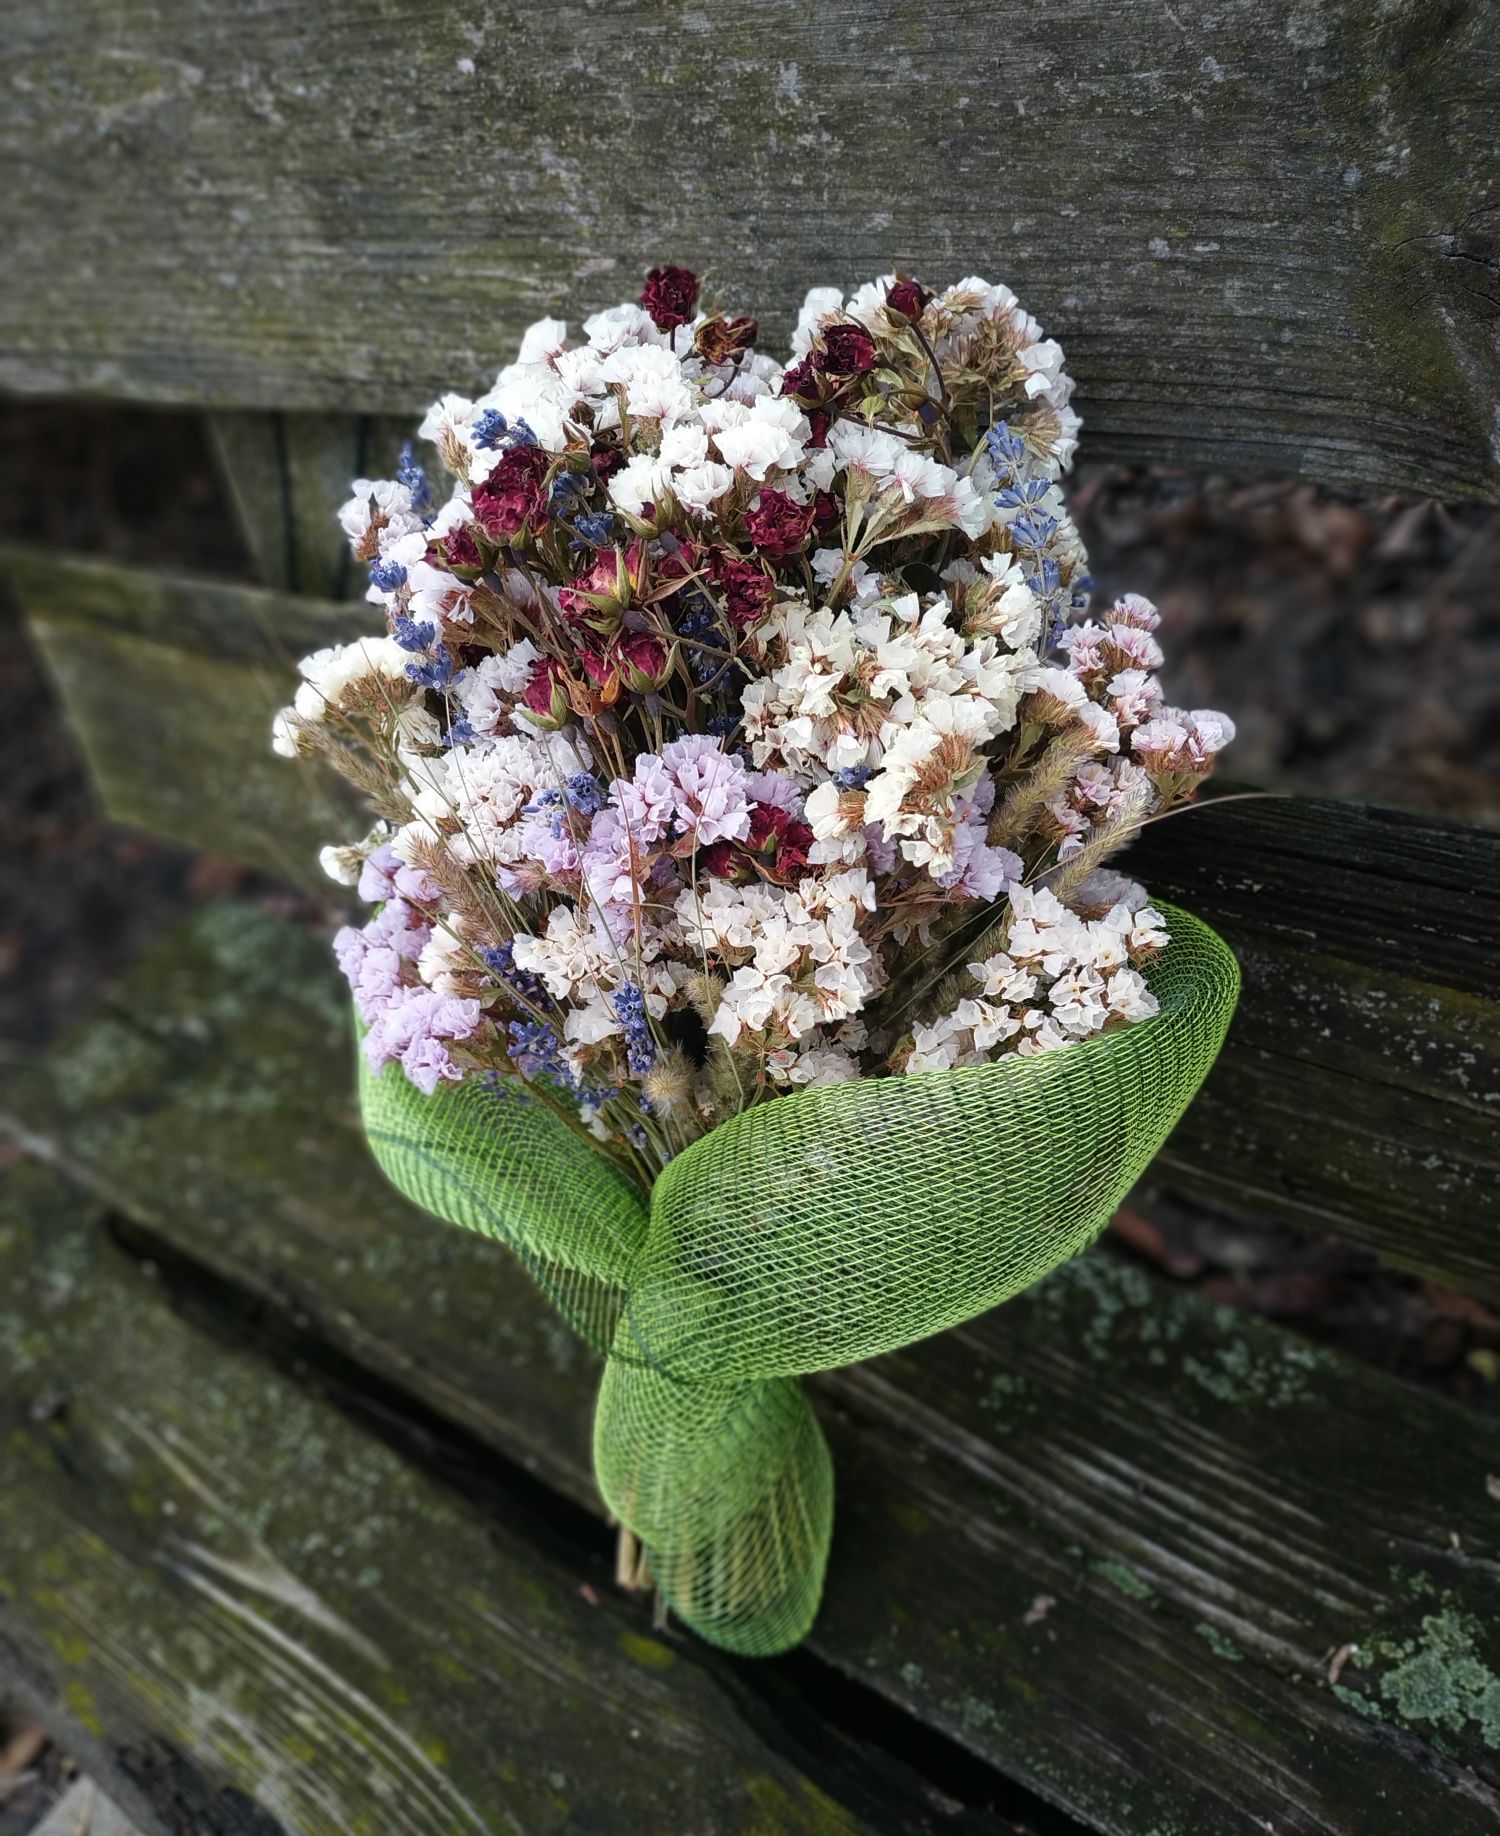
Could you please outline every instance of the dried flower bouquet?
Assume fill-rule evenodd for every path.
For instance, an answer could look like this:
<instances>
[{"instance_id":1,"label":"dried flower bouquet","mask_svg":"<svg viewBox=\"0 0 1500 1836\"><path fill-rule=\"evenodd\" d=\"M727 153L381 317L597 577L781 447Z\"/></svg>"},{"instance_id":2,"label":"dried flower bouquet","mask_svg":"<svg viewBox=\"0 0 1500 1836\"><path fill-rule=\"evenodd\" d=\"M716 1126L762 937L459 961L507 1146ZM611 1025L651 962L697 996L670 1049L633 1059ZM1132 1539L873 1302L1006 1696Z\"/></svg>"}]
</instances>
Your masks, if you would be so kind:
<instances>
[{"instance_id":1,"label":"dried flower bouquet","mask_svg":"<svg viewBox=\"0 0 1500 1836\"><path fill-rule=\"evenodd\" d=\"M1085 554L1058 488L1079 432L1061 354L1005 287L970 278L935 294L901 275L807 296L786 367L755 349L756 321L702 307L693 274L653 268L640 299L590 318L581 344L544 319L480 400L445 395L420 426L452 488L442 504L408 448L393 481L358 481L341 517L386 632L309 658L273 741L286 755L321 755L365 792L378 822L360 844L325 849L324 866L376 909L335 941L360 1019L363 1109L372 1150L400 1188L438 1215L504 1239L605 1361L595 1463L608 1505L640 1538L666 1601L707 1639L745 1653L780 1651L804 1635L817 1608L833 1515L830 1460L799 1379L942 1330L1016 1292L1089 1243L1191 1098L1222 1042L1239 985L1234 959L1214 934L1106 865L1137 829L1190 797L1233 732L1224 715L1165 704L1155 608L1131 597L1090 618Z\"/></svg>"}]
</instances>

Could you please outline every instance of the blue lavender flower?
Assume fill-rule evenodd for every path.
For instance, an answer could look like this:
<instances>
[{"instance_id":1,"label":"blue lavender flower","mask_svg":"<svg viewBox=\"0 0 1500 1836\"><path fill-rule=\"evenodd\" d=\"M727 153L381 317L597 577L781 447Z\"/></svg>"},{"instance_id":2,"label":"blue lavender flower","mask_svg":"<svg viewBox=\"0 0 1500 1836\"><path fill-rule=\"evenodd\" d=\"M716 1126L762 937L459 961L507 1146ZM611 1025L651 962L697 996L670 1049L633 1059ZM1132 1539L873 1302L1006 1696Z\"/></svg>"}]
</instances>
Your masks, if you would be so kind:
<instances>
[{"instance_id":1,"label":"blue lavender flower","mask_svg":"<svg viewBox=\"0 0 1500 1836\"><path fill-rule=\"evenodd\" d=\"M398 614L392 622L392 634L399 646L411 652L422 653L427 651L436 634L435 626L429 622L417 622L407 615Z\"/></svg>"},{"instance_id":2,"label":"blue lavender flower","mask_svg":"<svg viewBox=\"0 0 1500 1836\"><path fill-rule=\"evenodd\" d=\"M585 489L585 482L579 474L564 471L553 483L549 496L549 513L556 517L565 516L571 507L576 507L576 501Z\"/></svg>"},{"instance_id":3,"label":"blue lavender flower","mask_svg":"<svg viewBox=\"0 0 1500 1836\"><path fill-rule=\"evenodd\" d=\"M628 1067L634 1075L642 1075L651 1069L655 1062L656 1054L646 1013L644 997L640 988L626 983L614 992L611 999L615 1017L620 1024L626 1045Z\"/></svg>"},{"instance_id":4,"label":"blue lavender flower","mask_svg":"<svg viewBox=\"0 0 1500 1836\"><path fill-rule=\"evenodd\" d=\"M546 1077L568 1088L576 1086L573 1073L563 1057L561 1043L554 1028L540 1021L521 1020L508 1023L508 1054L522 1075L528 1077Z\"/></svg>"},{"instance_id":5,"label":"blue lavender flower","mask_svg":"<svg viewBox=\"0 0 1500 1836\"><path fill-rule=\"evenodd\" d=\"M563 788L563 794L569 806L580 814L592 815L602 808L606 799L605 788L594 775L585 771L580 771L569 778Z\"/></svg>"},{"instance_id":6,"label":"blue lavender flower","mask_svg":"<svg viewBox=\"0 0 1500 1836\"><path fill-rule=\"evenodd\" d=\"M1013 545L1042 549L1048 544L1057 532L1059 526L1057 517L1044 513L1028 510L1015 517L1010 526Z\"/></svg>"},{"instance_id":7,"label":"blue lavender flower","mask_svg":"<svg viewBox=\"0 0 1500 1836\"><path fill-rule=\"evenodd\" d=\"M473 745L476 741L476 735L468 716L459 716L451 725L442 737L442 744L449 749Z\"/></svg>"},{"instance_id":8,"label":"blue lavender flower","mask_svg":"<svg viewBox=\"0 0 1500 1836\"><path fill-rule=\"evenodd\" d=\"M477 953L487 969L505 986L524 999L536 1003L550 1003L544 984L538 976L515 966L512 940L508 940L494 947L481 946Z\"/></svg>"},{"instance_id":9,"label":"blue lavender flower","mask_svg":"<svg viewBox=\"0 0 1500 1836\"><path fill-rule=\"evenodd\" d=\"M451 686L460 672L445 644L439 643L428 661L424 663L413 662L406 665L406 673L411 680L421 686L434 689L443 690Z\"/></svg>"},{"instance_id":10,"label":"blue lavender flower","mask_svg":"<svg viewBox=\"0 0 1500 1836\"><path fill-rule=\"evenodd\" d=\"M1049 480L1043 477L1022 480L1008 485L999 491L994 502L1003 509L1029 509L1044 501L1051 487Z\"/></svg>"},{"instance_id":11,"label":"blue lavender flower","mask_svg":"<svg viewBox=\"0 0 1500 1836\"><path fill-rule=\"evenodd\" d=\"M369 566L369 578L374 586L384 592L394 592L407 582L407 570L403 565L394 561L376 560Z\"/></svg>"},{"instance_id":12,"label":"blue lavender flower","mask_svg":"<svg viewBox=\"0 0 1500 1836\"><path fill-rule=\"evenodd\" d=\"M716 609L703 594L684 595L687 607L677 619L677 630L691 643L709 644L719 649L726 648L725 635ZM722 657L692 647L688 660L694 679L701 684L709 682L718 674L723 661Z\"/></svg>"},{"instance_id":13,"label":"blue lavender flower","mask_svg":"<svg viewBox=\"0 0 1500 1836\"><path fill-rule=\"evenodd\" d=\"M1010 474L1024 459L1025 449L1023 440L1011 430L1008 424L1002 421L991 426L985 437L987 449L997 475Z\"/></svg>"},{"instance_id":14,"label":"blue lavender flower","mask_svg":"<svg viewBox=\"0 0 1500 1836\"><path fill-rule=\"evenodd\" d=\"M472 436L475 446L489 450L496 450L503 446L509 433L509 424L506 417L495 408L482 410L474 423Z\"/></svg>"},{"instance_id":15,"label":"blue lavender flower","mask_svg":"<svg viewBox=\"0 0 1500 1836\"><path fill-rule=\"evenodd\" d=\"M397 481L408 488L412 495L414 508L419 512L428 506L430 499L430 486L426 469L415 460L412 443L408 441L403 444L399 454L396 471Z\"/></svg>"},{"instance_id":16,"label":"blue lavender flower","mask_svg":"<svg viewBox=\"0 0 1500 1836\"><path fill-rule=\"evenodd\" d=\"M576 538L582 538L578 545L588 544L599 548L608 544L613 540L615 529L615 519L612 513L603 510L595 512L587 512L576 515L571 525Z\"/></svg>"},{"instance_id":17,"label":"blue lavender flower","mask_svg":"<svg viewBox=\"0 0 1500 1836\"><path fill-rule=\"evenodd\" d=\"M853 766L839 769L831 774L833 783L841 790L854 790L861 789L872 775L872 768L867 766Z\"/></svg>"},{"instance_id":18,"label":"blue lavender flower","mask_svg":"<svg viewBox=\"0 0 1500 1836\"><path fill-rule=\"evenodd\" d=\"M711 716L705 724L707 733L716 738L727 738L734 733L740 724L742 715L729 709Z\"/></svg>"}]
</instances>

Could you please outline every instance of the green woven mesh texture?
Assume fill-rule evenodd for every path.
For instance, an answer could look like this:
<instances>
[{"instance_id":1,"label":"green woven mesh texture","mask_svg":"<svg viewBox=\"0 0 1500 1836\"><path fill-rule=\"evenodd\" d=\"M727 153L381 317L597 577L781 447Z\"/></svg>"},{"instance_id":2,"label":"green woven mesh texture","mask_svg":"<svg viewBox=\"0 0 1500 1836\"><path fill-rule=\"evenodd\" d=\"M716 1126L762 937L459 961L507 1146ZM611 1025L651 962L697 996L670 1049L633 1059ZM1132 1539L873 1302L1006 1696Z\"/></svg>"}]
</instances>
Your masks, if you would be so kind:
<instances>
[{"instance_id":1,"label":"green woven mesh texture","mask_svg":"<svg viewBox=\"0 0 1500 1836\"><path fill-rule=\"evenodd\" d=\"M539 1103L462 1084L425 1099L394 1069L360 1079L366 1126L375 1155L396 1186L430 1211L508 1242L589 1343L608 1353L595 1424L595 1469L609 1508L640 1537L668 1604L707 1640L746 1655L782 1651L805 1635L817 1610L833 1520L829 1452L800 1388L800 1376L876 1355L966 1320L1024 1289L1094 1239L1185 1109L1217 1054L1238 996L1239 969L1227 945L1187 913L1164 907L1173 942L1148 976L1162 1011L1153 1019L1035 1059L845 1084L787 1095L730 1121L682 1153L657 1180L648 1213L626 1180Z\"/></svg>"}]
</instances>

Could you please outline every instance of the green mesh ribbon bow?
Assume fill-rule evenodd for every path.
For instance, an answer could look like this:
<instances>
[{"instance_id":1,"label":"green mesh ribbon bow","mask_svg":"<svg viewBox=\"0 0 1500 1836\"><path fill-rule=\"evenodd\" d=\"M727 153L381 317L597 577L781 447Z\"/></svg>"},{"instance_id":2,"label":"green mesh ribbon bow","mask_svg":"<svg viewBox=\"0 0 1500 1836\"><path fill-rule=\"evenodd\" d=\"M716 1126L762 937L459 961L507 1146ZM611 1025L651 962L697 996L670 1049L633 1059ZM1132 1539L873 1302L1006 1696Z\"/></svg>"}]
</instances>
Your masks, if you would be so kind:
<instances>
[{"instance_id":1,"label":"green mesh ribbon bow","mask_svg":"<svg viewBox=\"0 0 1500 1836\"><path fill-rule=\"evenodd\" d=\"M512 1249L581 1336L606 1359L593 1436L597 1476L609 1509L639 1537L667 1604L705 1640L742 1654L769 1655L798 1643L816 1617L833 1522L831 1456L800 1385L801 1376L881 1354L967 1320L1017 1293L1089 1245L1161 1145L1216 1058L1238 995L1239 968L1224 942L1187 913L1163 907L1173 940L1148 976L1161 1008L1155 1017L1050 1054L952 1071L868 1079L789 1094L735 1117L689 1147L663 1170L646 1205L626 1177L518 1086L497 1091L472 1080L424 1097L394 1066L377 1076L360 1063L365 1132L380 1166L403 1194L439 1217L500 1239Z\"/></svg>"}]
</instances>

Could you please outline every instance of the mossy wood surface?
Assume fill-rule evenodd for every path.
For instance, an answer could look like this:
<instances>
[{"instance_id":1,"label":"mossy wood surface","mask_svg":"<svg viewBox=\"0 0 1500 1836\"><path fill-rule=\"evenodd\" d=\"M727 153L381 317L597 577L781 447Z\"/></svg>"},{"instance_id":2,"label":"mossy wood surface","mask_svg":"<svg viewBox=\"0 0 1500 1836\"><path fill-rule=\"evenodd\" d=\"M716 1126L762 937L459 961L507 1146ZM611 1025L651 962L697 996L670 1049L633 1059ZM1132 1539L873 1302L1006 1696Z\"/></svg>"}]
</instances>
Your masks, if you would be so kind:
<instances>
[{"instance_id":1,"label":"mossy wood surface","mask_svg":"<svg viewBox=\"0 0 1500 1836\"><path fill-rule=\"evenodd\" d=\"M1312 1348L1265 1324L1179 1295L1098 1251L979 1323L813 1386L839 1468L840 1506L827 1594L811 1653L1100 1831L1357 1836L1430 1828L1478 1836L1500 1818L1500 1685L1493 1646L1500 1536L1488 1477L1500 1471L1500 1426ZM148 1230L162 1262L200 1265L442 1413L562 1494L594 1508L587 1435L597 1369L499 1249L413 1212L382 1183L358 1133L339 991L321 940L241 907L210 910L137 970L119 997L10 1091L10 1125ZM1334 1652L1359 1645L1330 1681Z\"/></svg>"},{"instance_id":2,"label":"mossy wood surface","mask_svg":"<svg viewBox=\"0 0 1500 1836\"><path fill-rule=\"evenodd\" d=\"M814 1836L928 1828L918 1783L874 1753L830 1736L811 1775L794 1756L800 1740L717 1669L653 1634L643 1609L612 1595L606 1563L551 1548L527 1515L513 1469L491 1462L473 1502L430 1477L311 1387L172 1310L162 1286L112 1242L95 1202L69 1194L55 1174L24 1163L8 1170L0 1195L0 1663L150 1832L212 1836L483 1836L505 1832L639 1832ZM997 1836L1008 1824L976 1818L968 1828Z\"/></svg>"},{"instance_id":3,"label":"mossy wood surface","mask_svg":"<svg viewBox=\"0 0 1500 1836\"><path fill-rule=\"evenodd\" d=\"M1500 959L1492 916L1500 906L1500 834L1379 808L1299 797L1204 808L1146 831L1132 858L1153 892L1187 907L1220 931L1242 959L1245 990L1220 1063L1165 1150L1161 1166L1184 1192L1351 1238L1395 1262L1492 1298L1500 1297L1500 1126ZM368 630L367 609L54 558L15 548L0 553L87 748L108 809L120 819L327 888L314 863L319 842L362 834L365 824L330 771L269 753L269 718L290 692L293 661L309 649Z\"/></svg>"},{"instance_id":4,"label":"mossy wood surface","mask_svg":"<svg viewBox=\"0 0 1500 1836\"><path fill-rule=\"evenodd\" d=\"M226 410L207 416L211 441L262 586L337 600L364 587L363 569L355 567L333 509L347 497L350 480L366 473L375 445L368 416ZM380 453L382 477L395 453Z\"/></svg>"},{"instance_id":5,"label":"mossy wood surface","mask_svg":"<svg viewBox=\"0 0 1500 1836\"><path fill-rule=\"evenodd\" d=\"M806 285L859 282L899 260L940 282L977 271L1008 280L1070 352L1092 458L1181 464L1494 499L1500 492L1494 432L1500 12L1493 0L1229 0L1220 6L951 0L940 21L918 0L804 6L793 0L456 7L443 0L329 0L315 8L226 0L52 0L7 20L8 103L0 124L0 232L8 267L0 308L0 383L16 388L267 409L411 412L445 388L483 385L540 313L580 314L636 292L645 263L665 258L698 266L779 345Z\"/></svg>"}]
</instances>

